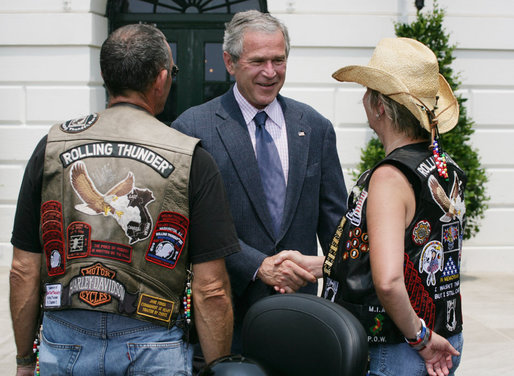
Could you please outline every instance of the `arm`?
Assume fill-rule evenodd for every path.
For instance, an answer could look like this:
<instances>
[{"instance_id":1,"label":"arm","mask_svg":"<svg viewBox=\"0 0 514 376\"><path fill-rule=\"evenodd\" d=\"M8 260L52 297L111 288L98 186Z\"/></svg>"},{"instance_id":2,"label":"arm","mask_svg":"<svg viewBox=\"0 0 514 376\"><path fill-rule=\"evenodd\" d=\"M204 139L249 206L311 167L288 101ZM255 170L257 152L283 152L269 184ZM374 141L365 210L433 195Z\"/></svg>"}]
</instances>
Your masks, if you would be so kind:
<instances>
[{"instance_id":1,"label":"arm","mask_svg":"<svg viewBox=\"0 0 514 376\"><path fill-rule=\"evenodd\" d=\"M211 261L197 264L193 264L193 269L194 277L192 285L193 294L194 318L206 364L222 356L229 355L230 353L233 329L233 314L230 293L230 285L224 259L218 259Z\"/></svg>"},{"instance_id":2,"label":"arm","mask_svg":"<svg viewBox=\"0 0 514 376\"><path fill-rule=\"evenodd\" d=\"M10 308L14 334L18 357L26 357L31 355L33 351L33 344L37 329L40 301L40 278L41 254L24 251L18 248L14 247L12 265L10 272ZM34 368L35 364L27 366L18 366L17 371L17 375L33 375Z\"/></svg>"},{"instance_id":3,"label":"arm","mask_svg":"<svg viewBox=\"0 0 514 376\"><path fill-rule=\"evenodd\" d=\"M373 281L379 299L388 314L406 338L414 338L421 327L421 322L411 305L405 285L403 272L404 254L404 237L405 229L413 218L416 206L414 191L405 176L396 167L389 165L383 165L373 173L369 187L366 213L370 243L370 259ZM446 339L434 332L425 349L419 352L425 363L429 375L447 375L452 365L451 356L459 354Z\"/></svg>"}]
</instances>

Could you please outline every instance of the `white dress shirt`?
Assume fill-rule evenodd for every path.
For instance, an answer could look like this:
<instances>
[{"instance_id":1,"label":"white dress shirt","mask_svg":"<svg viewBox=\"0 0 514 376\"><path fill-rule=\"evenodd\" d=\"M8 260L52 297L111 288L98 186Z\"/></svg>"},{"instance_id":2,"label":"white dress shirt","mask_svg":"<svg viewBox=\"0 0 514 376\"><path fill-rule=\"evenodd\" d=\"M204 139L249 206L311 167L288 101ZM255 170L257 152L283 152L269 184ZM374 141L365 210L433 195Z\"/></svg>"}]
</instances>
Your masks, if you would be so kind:
<instances>
[{"instance_id":1,"label":"white dress shirt","mask_svg":"<svg viewBox=\"0 0 514 376\"><path fill-rule=\"evenodd\" d=\"M265 126L273 139L277 148L283 171L286 183L287 185L288 177L288 169L289 165L288 156L288 147L286 127L283 111L276 97L270 104L263 109L268 116ZM234 92L235 98L241 110L248 129L254 150L255 152L255 135L256 125L253 119L257 112L261 111L252 106L242 95L235 84L234 87Z\"/></svg>"}]
</instances>

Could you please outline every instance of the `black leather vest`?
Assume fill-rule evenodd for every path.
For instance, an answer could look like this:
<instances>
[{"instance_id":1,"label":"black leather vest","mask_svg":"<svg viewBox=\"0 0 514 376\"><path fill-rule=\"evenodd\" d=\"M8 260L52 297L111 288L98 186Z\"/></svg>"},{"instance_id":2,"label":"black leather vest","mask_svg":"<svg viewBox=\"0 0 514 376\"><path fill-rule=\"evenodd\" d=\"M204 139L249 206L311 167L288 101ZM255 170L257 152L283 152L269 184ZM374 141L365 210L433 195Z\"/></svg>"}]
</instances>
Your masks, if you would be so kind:
<instances>
[{"instance_id":1,"label":"black leather vest","mask_svg":"<svg viewBox=\"0 0 514 376\"><path fill-rule=\"evenodd\" d=\"M432 154L428 149L428 143L419 143L396 149L370 171L366 171L358 180L349 197L348 210L345 216L346 221L334 238L332 249L325 261L323 296L346 307L359 319L368 335L368 342L372 344L404 342L404 337L384 310L377 297L373 284L369 259L369 250L366 217L367 192L369 181L374 169L383 164L392 164L401 170L413 186L416 198L416 209L414 217L405 232L404 243L404 272L405 284L412 306L419 317L424 319L428 327L444 337L449 337L462 331L462 321L460 287L460 269L465 208L463 194L466 178L462 170L447 155L448 181L439 177Z\"/></svg>"}]
</instances>

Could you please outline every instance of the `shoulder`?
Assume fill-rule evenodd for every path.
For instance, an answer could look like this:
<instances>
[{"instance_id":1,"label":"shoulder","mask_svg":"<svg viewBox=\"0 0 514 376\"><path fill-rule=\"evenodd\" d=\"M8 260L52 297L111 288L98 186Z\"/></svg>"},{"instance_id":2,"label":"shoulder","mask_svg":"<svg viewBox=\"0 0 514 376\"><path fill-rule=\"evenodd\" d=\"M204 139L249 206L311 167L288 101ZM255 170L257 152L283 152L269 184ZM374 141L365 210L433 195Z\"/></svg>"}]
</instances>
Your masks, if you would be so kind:
<instances>
[{"instance_id":1,"label":"shoulder","mask_svg":"<svg viewBox=\"0 0 514 376\"><path fill-rule=\"evenodd\" d=\"M178 116L177 119L172 122L171 127L187 134L196 134L196 132L207 127L207 128L211 126L214 118L221 108L221 97L217 97L203 104L191 107Z\"/></svg>"},{"instance_id":2,"label":"shoulder","mask_svg":"<svg viewBox=\"0 0 514 376\"><path fill-rule=\"evenodd\" d=\"M206 102L202 104L191 107L183 112L177 119L178 121L194 117L203 116L215 113L223 105L221 104L225 101L224 97L227 95L225 93L224 95L217 97Z\"/></svg>"},{"instance_id":3,"label":"shoulder","mask_svg":"<svg viewBox=\"0 0 514 376\"><path fill-rule=\"evenodd\" d=\"M280 95L277 98L279 102L283 108L293 109L297 111L301 111L311 115L321 116L321 114L311 106L303 102L287 97Z\"/></svg>"},{"instance_id":4,"label":"shoulder","mask_svg":"<svg viewBox=\"0 0 514 376\"><path fill-rule=\"evenodd\" d=\"M394 184L401 180L404 175L400 168L393 164L389 163L383 163L374 169L369 180L375 183L390 183Z\"/></svg>"},{"instance_id":5,"label":"shoulder","mask_svg":"<svg viewBox=\"0 0 514 376\"><path fill-rule=\"evenodd\" d=\"M306 121L310 123L316 123L318 127L322 125L325 127L332 127L332 123L324 116L311 106L307 104L291 98L280 95L277 98L279 102L282 107L284 114L286 118L290 116L300 116L301 119Z\"/></svg>"},{"instance_id":6,"label":"shoulder","mask_svg":"<svg viewBox=\"0 0 514 376\"><path fill-rule=\"evenodd\" d=\"M199 144L195 149L193 156L192 168L197 168L202 171L211 170L218 173L218 168L216 163L213 157Z\"/></svg>"},{"instance_id":7,"label":"shoulder","mask_svg":"<svg viewBox=\"0 0 514 376\"><path fill-rule=\"evenodd\" d=\"M307 113L319 116L322 116L318 111L308 104L303 102L298 101L298 100L280 95L277 98L283 107L284 106L294 109L300 110Z\"/></svg>"},{"instance_id":8,"label":"shoulder","mask_svg":"<svg viewBox=\"0 0 514 376\"><path fill-rule=\"evenodd\" d=\"M411 207L412 200L415 196L412 184L404 173L395 166L390 164L383 164L376 168L371 175L368 188L368 207L373 204L375 209L378 205L381 209L399 207Z\"/></svg>"}]
</instances>

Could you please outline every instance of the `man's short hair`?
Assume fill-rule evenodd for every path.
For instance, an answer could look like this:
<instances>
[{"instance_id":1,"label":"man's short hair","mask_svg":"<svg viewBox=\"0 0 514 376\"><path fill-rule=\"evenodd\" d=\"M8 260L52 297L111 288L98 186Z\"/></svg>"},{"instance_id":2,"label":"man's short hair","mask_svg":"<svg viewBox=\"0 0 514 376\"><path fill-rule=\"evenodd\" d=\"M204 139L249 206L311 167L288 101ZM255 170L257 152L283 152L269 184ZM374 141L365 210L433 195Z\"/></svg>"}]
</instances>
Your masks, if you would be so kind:
<instances>
[{"instance_id":1,"label":"man's short hair","mask_svg":"<svg viewBox=\"0 0 514 376\"><path fill-rule=\"evenodd\" d=\"M139 92L145 92L155 80L162 69L170 69L171 59L166 38L162 32L154 26L143 24L133 24L121 27L114 31L102 45L100 56L100 64L103 78L108 91L113 96L122 95L127 89Z\"/></svg>"},{"instance_id":2,"label":"man's short hair","mask_svg":"<svg viewBox=\"0 0 514 376\"><path fill-rule=\"evenodd\" d=\"M430 139L430 133L422 127L418 119L404 106L375 90L370 89L370 94L368 97L369 103L372 108L376 108L381 101L384 106L385 115L390 119L395 130L415 139Z\"/></svg>"},{"instance_id":3,"label":"man's short hair","mask_svg":"<svg viewBox=\"0 0 514 376\"><path fill-rule=\"evenodd\" d=\"M286 58L289 54L290 46L290 41L287 28L281 21L267 13L263 13L256 10L250 10L248 11L236 13L233 17L231 21L225 24L226 29L224 35L223 51L229 53L234 63L238 61L243 52L243 40L245 32L249 30L267 33L274 33L277 31L281 31L284 37L285 43L285 50Z\"/></svg>"}]
</instances>

